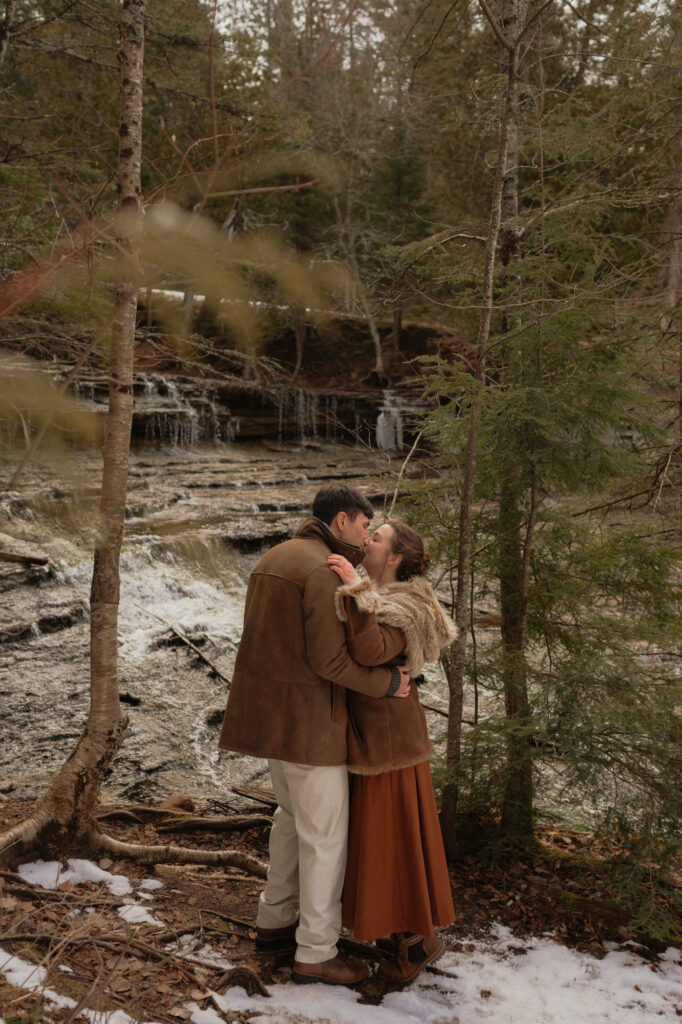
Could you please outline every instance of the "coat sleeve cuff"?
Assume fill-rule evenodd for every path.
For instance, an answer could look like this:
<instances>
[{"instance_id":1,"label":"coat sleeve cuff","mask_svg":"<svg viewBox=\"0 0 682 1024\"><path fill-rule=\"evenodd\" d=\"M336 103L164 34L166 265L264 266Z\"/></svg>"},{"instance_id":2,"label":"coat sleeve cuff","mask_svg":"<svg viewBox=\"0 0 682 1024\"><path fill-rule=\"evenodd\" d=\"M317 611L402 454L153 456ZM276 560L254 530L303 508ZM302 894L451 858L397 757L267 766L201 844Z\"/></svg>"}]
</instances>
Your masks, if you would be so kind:
<instances>
[{"instance_id":1,"label":"coat sleeve cuff","mask_svg":"<svg viewBox=\"0 0 682 1024\"><path fill-rule=\"evenodd\" d=\"M341 622L345 622L347 618L344 606L344 597L350 597L354 599L359 610L363 612L376 612L376 594L372 581L365 578L359 578L351 583L339 586L334 594L336 614Z\"/></svg>"},{"instance_id":2,"label":"coat sleeve cuff","mask_svg":"<svg viewBox=\"0 0 682 1024\"><path fill-rule=\"evenodd\" d=\"M397 667L393 666L390 669L391 675L389 687L385 695L387 697L393 696L398 690L400 686L401 678L400 672Z\"/></svg>"}]
</instances>

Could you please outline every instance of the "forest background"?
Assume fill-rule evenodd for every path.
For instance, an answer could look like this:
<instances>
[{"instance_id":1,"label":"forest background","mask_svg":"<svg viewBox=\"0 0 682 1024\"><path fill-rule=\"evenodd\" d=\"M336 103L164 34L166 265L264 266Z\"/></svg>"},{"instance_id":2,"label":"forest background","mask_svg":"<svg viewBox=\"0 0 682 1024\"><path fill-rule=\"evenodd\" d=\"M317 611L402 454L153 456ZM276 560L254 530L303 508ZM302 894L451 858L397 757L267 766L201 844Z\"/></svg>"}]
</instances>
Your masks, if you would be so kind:
<instances>
[{"instance_id":1,"label":"forest background","mask_svg":"<svg viewBox=\"0 0 682 1024\"><path fill-rule=\"evenodd\" d=\"M114 367L116 336L139 291L137 358L259 379L275 359L299 380L353 380L347 367L361 365L376 383L409 381L430 399L415 434L437 471L404 491L400 510L430 538L460 639L443 660L451 693L445 757L438 776L446 844L452 857L475 848L499 851L532 846L538 819L551 820L541 795L557 785L573 793L577 808L590 807L593 827L616 839L610 867L636 923L654 937L679 935L679 854L682 809L679 546L682 533L682 336L680 330L680 123L682 10L677 2L6 2L0 27L2 245L0 251L3 344L32 357ZM145 18L139 184L135 182L134 145L120 144L119 33L122 10ZM51 402L48 412L34 374L4 386L2 416L20 426L29 448L48 421L60 418ZM115 617L108 622L104 732L115 721L109 761L122 737L115 689ZM499 640L481 651L472 615L479 601L499 609ZM47 815L61 843L80 811L61 788ZM150 288L180 288L180 306L156 294L150 309ZM463 690L474 690L476 715L462 723ZM120 500L102 504L111 538ZM142 202L143 220L113 218ZM324 334L330 308L346 327ZM83 426L66 405L63 422L75 433ZM126 193L120 162L130 156L131 189ZM99 563L119 562L120 537ZM45 821L23 839L46 842ZM94 801L104 762L87 788ZM478 716L479 698L498 710ZM82 842L93 839L90 828L75 829Z\"/></svg>"}]
</instances>

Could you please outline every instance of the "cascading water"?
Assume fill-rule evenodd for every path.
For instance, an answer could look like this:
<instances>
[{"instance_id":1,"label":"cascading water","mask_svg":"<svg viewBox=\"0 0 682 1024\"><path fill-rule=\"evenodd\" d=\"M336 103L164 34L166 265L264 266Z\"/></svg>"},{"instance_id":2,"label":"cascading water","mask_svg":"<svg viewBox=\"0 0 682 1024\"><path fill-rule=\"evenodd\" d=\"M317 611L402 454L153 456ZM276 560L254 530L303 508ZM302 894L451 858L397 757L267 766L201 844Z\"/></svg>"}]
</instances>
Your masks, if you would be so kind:
<instances>
[{"instance_id":1,"label":"cascading water","mask_svg":"<svg viewBox=\"0 0 682 1024\"><path fill-rule=\"evenodd\" d=\"M383 402L377 420L375 431L377 447L381 449L401 449L403 445L403 438L404 430L401 400L391 390L384 390L383 395Z\"/></svg>"},{"instance_id":2,"label":"cascading water","mask_svg":"<svg viewBox=\"0 0 682 1024\"><path fill-rule=\"evenodd\" d=\"M334 393L301 388L292 389L280 388L273 396L277 417L277 436L279 442L292 441L301 444L312 444L322 441L335 444L343 432L343 424L339 408L339 397Z\"/></svg>"}]
</instances>

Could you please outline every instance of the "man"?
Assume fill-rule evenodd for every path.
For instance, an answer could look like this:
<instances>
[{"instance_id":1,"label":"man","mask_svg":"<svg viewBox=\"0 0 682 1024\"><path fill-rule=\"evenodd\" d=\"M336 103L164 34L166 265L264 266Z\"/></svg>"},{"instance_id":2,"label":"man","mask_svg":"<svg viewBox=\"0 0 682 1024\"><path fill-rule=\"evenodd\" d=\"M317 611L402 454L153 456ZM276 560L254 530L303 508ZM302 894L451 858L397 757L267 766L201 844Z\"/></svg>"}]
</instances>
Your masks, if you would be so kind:
<instances>
[{"instance_id":1,"label":"man","mask_svg":"<svg viewBox=\"0 0 682 1024\"><path fill-rule=\"evenodd\" d=\"M293 979L300 983L354 984L367 976L365 965L338 957L337 943L341 924L341 898L347 853L348 805L345 687L383 700L408 696L410 676L400 668L366 668L353 661L347 649L344 627L335 614L333 597L340 578L326 565L329 553L343 554L355 566L363 560L373 509L364 496L345 485L333 485L320 490L313 501L313 518L306 519L293 538L274 547L260 560L250 576L246 599L244 625L220 739L220 747L267 759L278 804L270 837L270 869L257 914L257 938L262 948L287 942L296 943Z\"/></svg>"}]
</instances>

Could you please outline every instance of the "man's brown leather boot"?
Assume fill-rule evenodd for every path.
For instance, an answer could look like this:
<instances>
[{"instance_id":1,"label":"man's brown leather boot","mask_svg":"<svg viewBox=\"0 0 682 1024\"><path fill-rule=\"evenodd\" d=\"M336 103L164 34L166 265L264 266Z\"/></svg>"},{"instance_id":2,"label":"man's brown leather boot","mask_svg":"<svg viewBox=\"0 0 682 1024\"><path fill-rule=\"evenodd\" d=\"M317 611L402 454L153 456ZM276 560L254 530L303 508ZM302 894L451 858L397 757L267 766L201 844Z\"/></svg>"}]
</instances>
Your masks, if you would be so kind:
<instances>
[{"instance_id":1,"label":"man's brown leather boot","mask_svg":"<svg viewBox=\"0 0 682 1024\"><path fill-rule=\"evenodd\" d=\"M338 955L324 962L313 964L303 963L295 960L292 975L292 979L299 984L308 984L319 983L333 985L353 985L366 979L369 975L369 970L365 964L352 958L345 960Z\"/></svg>"},{"instance_id":2,"label":"man's brown leather boot","mask_svg":"<svg viewBox=\"0 0 682 1024\"><path fill-rule=\"evenodd\" d=\"M445 950L444 945L437 936L425 936L407 933L399 937L397 954L395 958L380 963L377 973L383 979L397 985L406 984L414 980L425 967L440 957Z\"/></svg>"},{"instance_id":3,"label":"man's brown leather boot","mask_svg":"<svg viewBox=\"0 0 682 1024\"><path fill-rule=\"evenodd\" d=\"M295 934L298 926L298 920L292 924L284 927L270 929L256 926L256 946L262 950L271 950L275 951L294 947L296 944Z\"/></svg>"}]
</instances>

